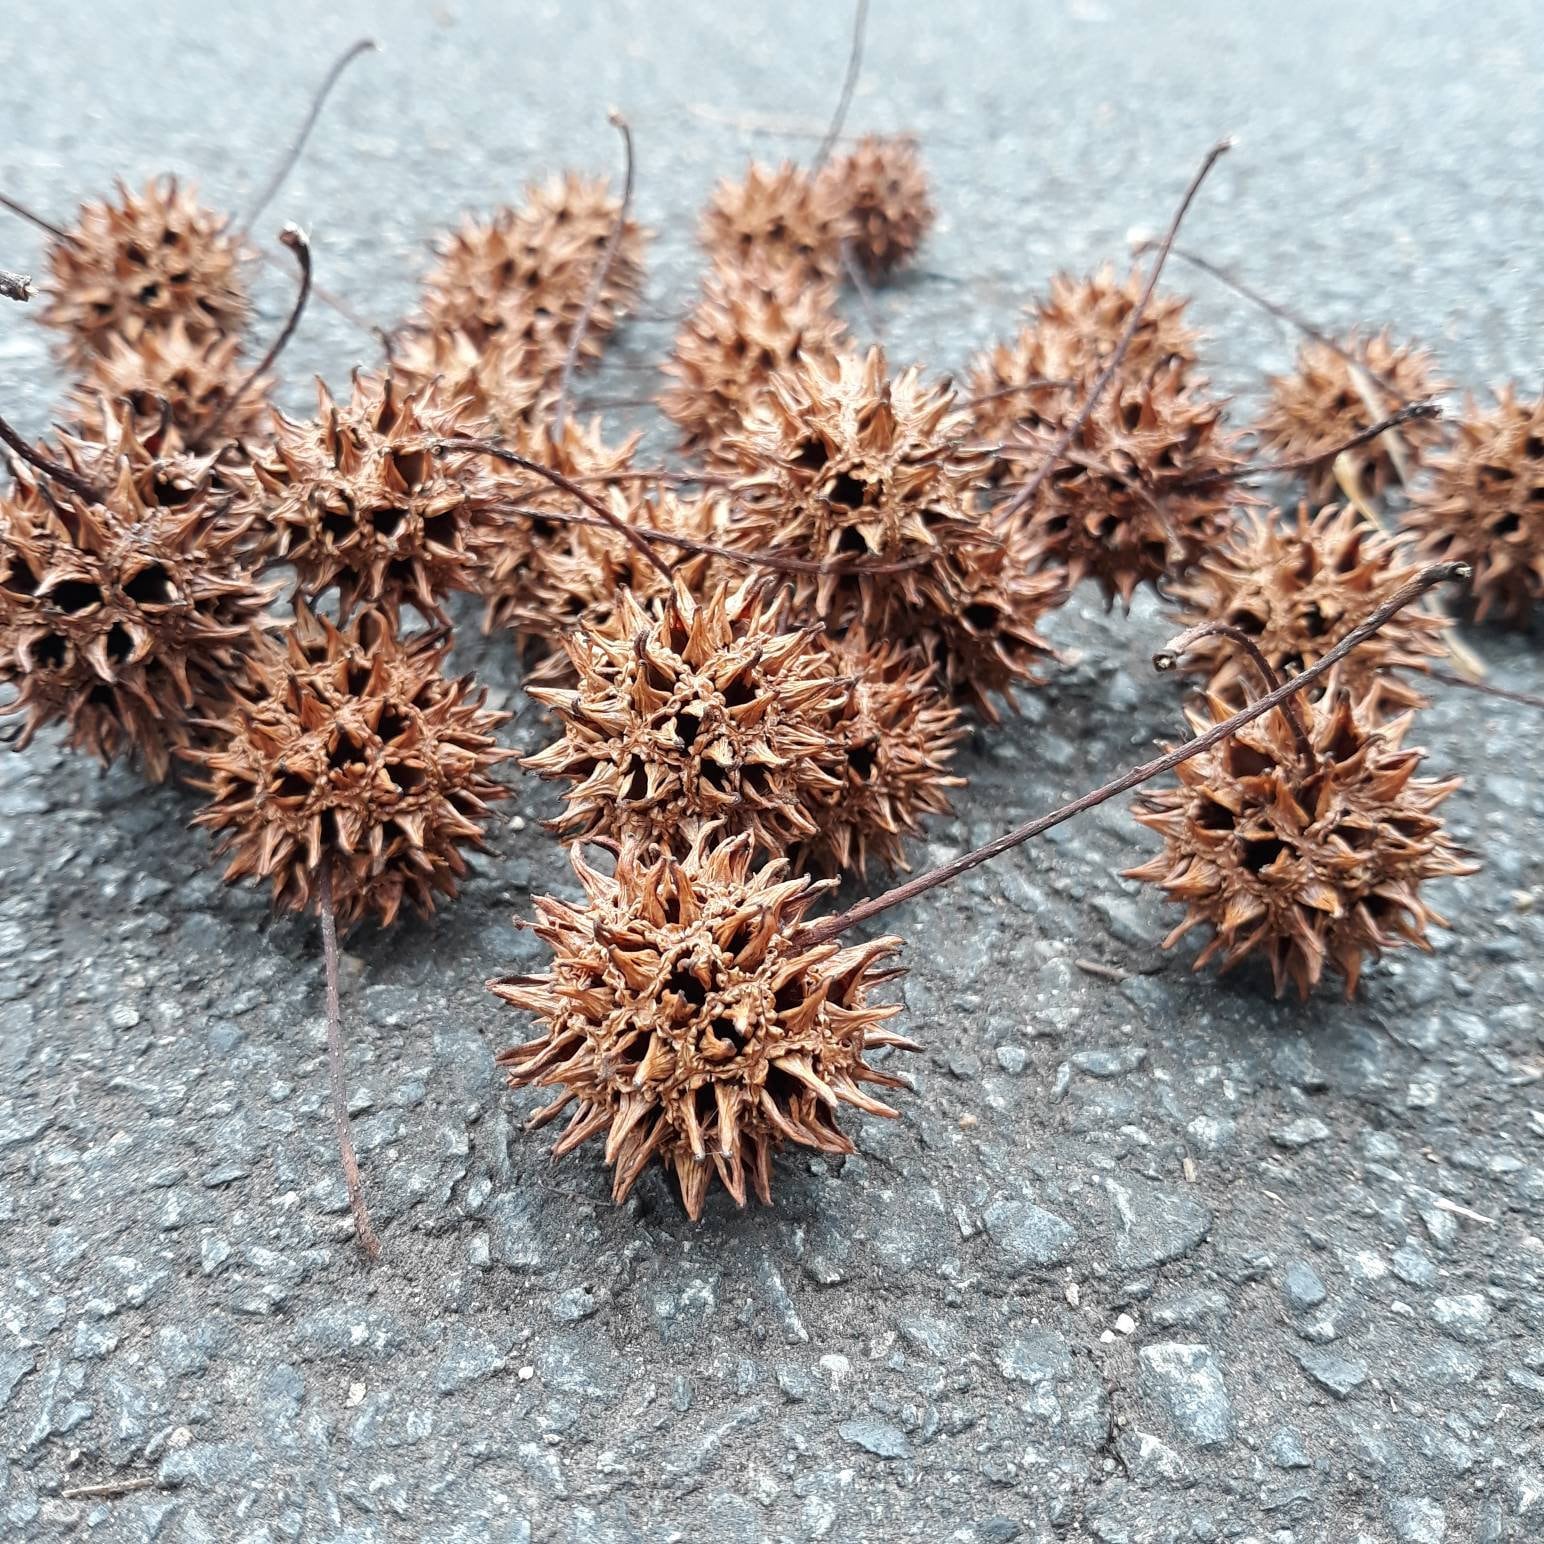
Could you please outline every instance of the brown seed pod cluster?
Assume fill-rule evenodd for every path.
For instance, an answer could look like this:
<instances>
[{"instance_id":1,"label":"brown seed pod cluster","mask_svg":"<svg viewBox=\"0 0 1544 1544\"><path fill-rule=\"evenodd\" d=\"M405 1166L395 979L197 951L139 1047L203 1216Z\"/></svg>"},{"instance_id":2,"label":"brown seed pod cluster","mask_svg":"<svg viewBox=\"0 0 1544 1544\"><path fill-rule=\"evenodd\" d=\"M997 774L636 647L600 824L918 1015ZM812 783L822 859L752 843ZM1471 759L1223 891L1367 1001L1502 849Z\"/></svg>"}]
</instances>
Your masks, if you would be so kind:
<instances>
[{"instance_id":1,"label":"brown seed pod cluster","mask_svg":"<svg viewBox=\"0 0 1544 1544\"><path fill-rule=\"evenodd\" d=\"M1404 526L1415 537L1419 554L1429 561L1465 561L1473 566L1472 596L1477 620L1493 618L1514 626L1525 625L1544 599L1544 394L1531 401L1519 398L1511 386L1498 390L1493 407L1483 411L1471 403L1458 423L1452 444L1430 458L1430 479L1413 491Z\"/></svg>"},{"instance_id":2,"label":"brown seed pod cluster","mask_svg":"<svg viewBox=\"0 0 1544 1544\"><path fill-rule=\"evenodd\" d=\"M156 503L146 478L125 457L97 495L89 498L22 468L0 506L0 675L17 693L2 711L22 719L18 744L24 747L45 724L61 723L70 744L106 762L132 755L154 782L166 778L174 754L197 740L196 721L217 715L246 687L271 623L265 611L271 598L237 559L234 533L213 521L203 498L171 506ZM99 461L92 469L106 474L111 468Z\"/></svg>"},{"instance_id":3,"label":"brown seed pod cluster","mask_svg":"<svg viewBox=\"0 0 1544 1544\"><path fill-rule=\"evenodd\" d=\"M77 373L117 340L136 343L144 333L180 321L195 341L240 334L251 312L241 268L247 254L243 242L229 230L229 219L201 205L194 190L172 177L152 180L137 194L120 182L116 199L83 203L74 229L49 246L48 300L41 319L61 334L56 348L62 363Z\"/></svg>"},{"instance_id":4,"label":"brown seed pod cluster","mask_svg":"<svg viewBox=\"0 0 1544 1544\"><path fill-rule=\"evenodd\" d=\"M817 178L818 199L832 210L844 231L848 254L871 282L884 282L910 262L936 217L916 140L908 137L886 138L868 134L847 153L826 164Z\"/></svg>"},{"instance_id":5,"label":"brown seed pod cluster","mask_svg":"<svg viewBox=\"0 0 1544 1544\"><path fill-rule=\"evenodd\" d=\"M1222 622L1247 634L1276 673L1291 676L1311 664L1418 572L1405 544L1391 541L1356 510L1329 504L1313 515L1302 502L1293 520L1249 510L1221 544L1210 549L1190 576L1174 588L1174 621L1187 629L1209 622ZM1404 709L1424 705L1421 694L1394 672L1420 670L1445 656L1446 619L1428 610L1411 607L1393 619L1340 669L1338 680L1368 712L1376 706ZM1248 661L1228 638L1216 635L1196 640L1185 653L1187 669L1206 678L1206 692L1236 707L1259 691Z\"/></svg>"},{"instance_id":6,"label":"brown seed pod cluster","mask_svg":"<svg viewBox=\"0 0 1544 1544\"><path fill-rule=\"evenodd\" d=\"M1449 389L1429 352L1417 346L1397 344L1387 330L1365 337L1354 331L1336 347L1314 339L1301 347L1292 372L1268 379L1269 399L1254 428L1262 454L1284 460L1306 456L1368 427L1403 404L1439 395ZM1350 453L1366 489L1378 497L1400 480L1396 454L1386 437ZM1442 440L1441 424L1418 420L1399 429L1410 465L1420 465L1428 451ZM1309 495L1316 503L1332 497L1336 486L1332 463L1322 463L1305 473Z\"/></svg>"},{"instance_id":7,"label":"brown seed pod cluster","mask_svg":"<svg viewBox=\"0 0 1544 1544\"><path fill-rule=\"evenodd\" d=\"M789 873L780 859L757 869L749 834L728 841L705 828L681 858L622 852L611 875L572 855L585 903L539 899L536 932L553 954L546 974L501 978L489 984L500 998L535 1017L538 1035L498 1056L512 1086L550 1088L556 1095L532 1119L539 1126L571 1111L553 1154L560 1157L592 1138L601 1139L619 1203L653 1163L669 1174L691 1219L699 1218L714 1179L742 1206L749 1191L770 1204L773 1154L787 1144L826 1154L852 1153L852 1141L836 1123L842 1105L883 1117L895 1114L863 1086L899 1087L902 1080L865 1059L876 1049L916 1047L883 1026L899 1007L869 1001L874 987L896 973L880 968L898 942L886 937L846 948L800 945L799 928L821 887Z\"/></svg>"},{"instance_id":8,"label":"brown seed pod cluster","mask_svg":"<svg viewBox=\"0 0 1544 1544\"><path fill-rule=\"evenodd\" d=\"M209 745L192 751L208 801L195 822L218 835L218 851L229 854L226 880L253 879L270 882L275 908L300 910L316 906L322 865L329 866L337 921L346 928L367 915L388 926L404 904L427 916L439 898L453 896L467 870L466 851L480 848L490 805L508 792L488 774L505 756L492 734L508 715L489 711L469 678L449 679L444 672L447 644L438 632L400 637L388 616L364 610L345 630L300 608L285 649L271 652L251 699L230 706Z\"/></svg>"},{"instance_id":9,"label":"brown seed pod cluster","mask_svg":"<svg viewBox=\"0 0 1544 1544\"><path fill-rule=\"evenodd\" d=\"M700 221L699 238L714 265L733 272L758 263L791 272L801 282L833 282L841 275L843 243L851 231L850 220L826 198L818 180L788 161L774 168L752 162L741 180L723 179L714 191Z\"/></svg>"},{"instance_id":10,"label":"brown seed pod cluster","mask_svg":"<svg viewBox=\"0 0 1544 1544\"><path fill-rule=\"evenodd\" d=\"M1354 992L1365 960L1406 943L1427 949L1426 928L1447 924L1419 895L1424 882L1473 871L1443 829L1435 808L1457 787L1457 780L1429 781L1414 776L1424 753L1400 746L1410 718L1385 723L1339 688L1324 703L1298 705L1308 744L1297 741L1285 713L1270 713L1179 768L1179 787L1149 794L1135 807L1136 820L1164 838L1163 852L1127 876L1157 885L1187 909L1185 918L1165 941L1166 947L1201 923L1213 932L1195 966L1219 959L1224 970L1257 953L1269 961L1278 997L1289 984L1305 999L1329 965L1343 977L1347 996ZM1229 707L1214 697L1209 715L1190 714L1195 730L1228 717Z\"/></svg>"}]
</instances>

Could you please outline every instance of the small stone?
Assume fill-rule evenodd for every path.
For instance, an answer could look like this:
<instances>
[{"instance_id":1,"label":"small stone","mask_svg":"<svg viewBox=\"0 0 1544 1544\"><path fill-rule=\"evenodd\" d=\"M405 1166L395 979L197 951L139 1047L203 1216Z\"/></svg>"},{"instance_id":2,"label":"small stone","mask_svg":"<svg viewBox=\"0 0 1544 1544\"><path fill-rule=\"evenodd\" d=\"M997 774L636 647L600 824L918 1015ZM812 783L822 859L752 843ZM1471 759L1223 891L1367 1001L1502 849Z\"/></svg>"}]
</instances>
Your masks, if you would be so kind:
<instances>
[{"instance_id":1,"label":"small stone","mask_svg":"<svg viewBox=\"0 0 1544 1544\"><path fill-rule=\"evenodd\" d=\"M1297 1360L1304 1372L1317 1384L1338 1399L1345 1399L1368 1378L1368 1371L1364 1363L1323 1350L1309 1350L1298 1353Z\"/></svg>"},{"instance_id":2,"label":"small stone","mask_svg":"<svg viewBox=\"0 0 1544 1544\"><path fill-rule=\"evenodd\" d=\"M1231 1146L1236 1139L1237 1123L1232 1118L1203 1116L1191 1120L1186 1128L1187 1134L1196 1147L1206 1154L1216 1154Z\"/></svg>"},{"instance_id":3,"label":"small stone","mask_svg":"<svg viewBox=\"0 0 1544 1544\"><path fill-rule=\"evenodd\" d=\"M1432 1300L1430 1314L1433 1323L1445 1334L1454 1339L1470 1342L1485 1340L1494 1313L1487 1300L1476 1292L1449 1296L1440 1296Z\"/></svg>"},{"instance_id":4,"label":"small stone","mask_svg":"<svg viewBox=\"0 0 1544 1544\"><path fill-rule=\"evenodd\" d=\"M1176 1431L1195 1446L1203 1448L1225 1444L1233 1434L1233 1412L1231 1402L1209 1346L1168 1342L1145 1347L1140 1351L1144 1390L1165 1412Z\"/></svg>"},{"instance_id":5,"label":"small stone","mask_svg":"<svg viewBox=\"0 0 1544 1544\"><path fill-rule=\"evenodd\" d=\"M897 1427L887 1422L866 1418L844 1421L838 1428L840 1435L847 1441L882 1459L897 1459L909 1457L910 1448L904 1433Z\"/></svg>"},{"instance_id":6,"label":"small stone","mask_svg":"<svg viewBox=\"0 0 1544 1544\"><path fill-rule=\"evenodd\" d=\"M1316 1117L1303 1117L1271 1132L1271 1140L1279 1146L1291 1150L1299 1150L1313 1143L1325 1140L1332 1134L1329 1126Z\"/></svg>"},{"instance_id":7,"label":"small stone","mask_svg":"<svg viewBox=\"0 0 1544 1544\"><path fill-rule=\"evenodd\" d=\"M1209 1235L1213 1220L1211 1211L1182 1191L1169 1190L1128 1175L1119 1180L1107 1177L1104 1185L1111 1199L1115 1233L1113 1254L1116 1265L1125 1270L1143 1269L1184 1257Z\"/></svg>"},{"instance_id":8,"label":"small stone","mask_svg":"<svg viewBox=\"0 0 1544 1544\"><path fill-rule=\"evenodd\" d=\"M449 1346L436 1371L436 1388L441 1395L451 1394L481 1381L503 1369L505 1362L491 1338L478 1330L452 1336Z\"/></svg>"},{"instance_id":9,"label":"small stone","mask_svg":"<svg viewBox=\"0 0 1544 1544\"><path fill-rule=\"evenodd\" d=\"M989 1236L1008 1268L1015 1272L1055 1265L1067 1259L1076 1243L1077 1233L1064 1219L1031 1203L1003 1200L994 1203L985 1210L983 1218Z\"/></svg>"},{"instance_id":10,"label":"small stone","mask_svg":"<svg viewBox=\"0 0 1544 1544\"><path fill-rule=\"evenodd\" d=\"M1311 1266L1301 1261L1293 1261L1285 1270L1282 1282L1282 1294L1289 1307L1295 1312L1304 1312L1317 1306L1325 1300L1327 1293L1323 1282Z\"/></svg>"},{"instance_id":11,"label":"small stone","mask_svg":"<svg viewBox=\"0 0 1544 1544\"><path fill-rule=\"evenodd\" d=\"M1444 1508L1436 1502L1426 1498L1399 1497L1391 1499L1387 1506L1388 1521L1399 1544L1442 1544L1446 1537L1446 1522Z\"/></svg>"},{"instance_id":12,"label":"small stone","mask_svg":"<svg viewBox=\"0 0 1544 1544\"><path fill-rule=\"evenodd\" d=\"M1184 1461L1176 1451L1151 1433L1128 1429L1117 1438L1116 1448L1127 1474L1138 1484L1150 1485L1157 1481L1187 1485L1194 1483Z\"/></svg>"},{"instance_id":13,"label":"small stone","mask_svg":"<svg viewBox=\"0 0 1544 1544\"><path fill-rule=\"evenodd\" d=\"M1267 1445L1267 1455L1273 1464L1280 1468L1290 1470L1311 1467L1311 1461L1305 1449L1300 1435L1296 1429L1291 1427L1279 1427L1272 1435Z\"/></svg>"},{"instance_id":14,"label":"small stone","mask_svg":"<svg viewBox=\"0 0 1544 1544\"><path fill-rule=\"evenodd\" d=\"M1128 1047L1116 1049L1086 1050L1074 1053L1069 1059L1073 1068L1095 1078L1106 1079L1127 1074L1140 1068L1146 1060L1148 1053L1146 1047Z\"/></svg>"},{"instance_id":15,"label":"small stone","mask_svg":"<svg viewBox=\"0 0 1544 1544\"><path fill-rule=\"evenodd\" d=\"M1019 1075L1024 1071L1028 1061L1027 1053L1022 1047L1010 1045L1001 1045L996 1048L995 1057L1000 1067L1006 1072L1012 1075Z\"/></svg>"},{"instance_id":16,"label":"small stone","mask_svg":"<svg viewBox=\"0 0 1544 1544\"><path fill-rule=\"evenodd\" d=\"M1416 1288L1427 1288L1435 1284L1437 1272L1434 1262L1415 1245L1408 1242L1392 1254L1391 1263L1394 1274L1407 1285Z\"/></svg>"}]
</instances>

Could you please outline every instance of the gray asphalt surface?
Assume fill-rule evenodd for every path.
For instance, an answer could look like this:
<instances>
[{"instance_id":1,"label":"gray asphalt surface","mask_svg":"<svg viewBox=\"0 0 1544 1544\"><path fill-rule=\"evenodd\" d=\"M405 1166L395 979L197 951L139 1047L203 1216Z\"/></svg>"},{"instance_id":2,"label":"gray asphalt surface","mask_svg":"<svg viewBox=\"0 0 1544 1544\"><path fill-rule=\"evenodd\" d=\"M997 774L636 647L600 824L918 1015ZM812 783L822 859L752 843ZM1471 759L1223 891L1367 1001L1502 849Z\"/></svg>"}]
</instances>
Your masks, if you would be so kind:
<instances>
[{"instance_id":1,"label":"gray asphalt surface","mask_svg":"<svg viewBox=\"0 0 1544 1544\"><path fill-rule=\"evenodd\" d=\"M1029 1540L1510 1541L1544 1537L1544 1123L1539 1012L1544 905L1536 714L1448 692L1417 727L1435 773L1464 772L1450 821L1486 867L1437 895L1456 925L1431 958L1398 955L1370 973L1359 1001L1275 1005L1258 976L1197 977L1155 943L1175 919L1158 897L1112 877L1152 845L1114 804L893 917L908 940L907 1022L925 1044L898 1122L860 1125L858 1158L782 1165L778 1208L685 1221L658 1180L617 1211L592 1153L552 1168L491 1060L523 1027L480 983L539 955L508 919L569 879L539 824L553 800L523 781L474 883L434 922L351 939L347 999L356 1136L388 1259L367 1271L352 1243L325 1106L321 964L313 925L270 921L260 895L222 889L184 795L93 768L45 739L0 772L0 1537L109 1540ZM1057 266L1086 267L1161 225L1207 144L1226 131L1241 139L1198 202L1187 239L1330 326L1370 319L1431 340L1455 382L1540 381L1544 18L1531 0L1254 6L877 2L852 126L919 133L942 215L917 275L878 301L895 358L958 370ZM314 232L319 281L383 324L407 309L430 233L554 167L615 167L606 107L624 107L639 138L639 209L658 232L649 300L663 318L691 294L694 214L714 178L757 156L810 155L842 76L847 6L625 3L288 6L13 2L0 29L0 187L61 218L118 174L196 173L212 201L238 208L260 183L331 55L366 30L388 51L357 66L265 225L296 218ZM1150 605L1109 618L1085 592L1052 626L1080 661L963 757L971 785L923 858L939 858L1100 781L1177 727L1176 697L1145 663L1167 630ZM1294 345L1277 326L1197 279L1216 380L1245 398ZM15 307L0 314L5 414L40 431L59 393L41 332ZM318 305L284 363L290 403L376 354L370 337ZM594 390L638 396L672 329L661 319L634 325ZM1540 691L1538 641L1475 633L1499 683ZM466 627L460 654L513 706L521 699L507 650ZM3 221L0 267L40 269L33 231ZM260 286L269 326L288 293L277 272ZM125 1480L144 1487L112 1499L69 1492ZM528 708L512 738L541 738Z\"/></svg>"}]
</instances>

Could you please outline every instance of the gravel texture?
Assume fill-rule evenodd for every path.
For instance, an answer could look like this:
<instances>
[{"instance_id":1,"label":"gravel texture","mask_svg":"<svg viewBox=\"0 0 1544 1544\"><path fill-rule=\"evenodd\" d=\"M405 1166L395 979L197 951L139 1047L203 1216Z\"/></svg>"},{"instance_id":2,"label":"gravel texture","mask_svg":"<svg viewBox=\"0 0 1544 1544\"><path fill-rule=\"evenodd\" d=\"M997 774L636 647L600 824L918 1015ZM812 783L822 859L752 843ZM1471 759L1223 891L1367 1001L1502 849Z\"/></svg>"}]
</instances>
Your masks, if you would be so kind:
<instances>
[{"instance_id":1,"label":"gravel texture","mask_svg":"<svg viewBox=\"0 0 1544 1544\"><path fill-rule=\"evenodd\" d=\"M1544 1116L1540 1107L1544 846L1530 710L1444 691L1414 737L1467 779L1450 819L1486 866L1437 895L1456 931L1371 970L1359 1000L1276 1004L1251 972L1219 984L1155 944L1174 919L1160 898L1112 876L1152 846L1115 804L892 916L908 940L907 1019L923 1042L899 1121L861 1123L855 1159L782 1165L777 1209L739 1214L720 1197L694 1228L655 1179L617 1210L592 1153L552 1168L491 1060L523 1027L480 983L540 955L509 919L570 880L539 824L552 798L523 782L462 901L431 923L350 939L346 999L356 1140L388 1257L368 1271L353 1244L325 1107L321 965L314 925L269 919L260 895L222 889L185 795L93 769L47 740L0 764L0 1536L111 1540L1045 1540L1496 1541L1544 1536ZM893 353L959 369L1056 265L1087 266L1161 224L1210 140L1242 136L1197 204L1188 240L1330 325L1372 318L1433 340L1456 381L1538 380L1544 24L1533 1L1261 5L877 3L853 125L920 133L943 216L917 276L877 300ZM251 195L333 51L370 29L388 51L357 65L265 226L296 218L314 230L319 281L373 320L402 314L432 231L550 167L617 163L604 108L621 104L638 131L641 211L658 230L650 303L594 390L639 396L693 280L692 218L713 178L754 153L809 155L844 65L845 6L477 3L225 7L16 0L0 33L5 190L59 216L114 177L182 169L229 207ZM1076 661L963 758L972 785L919 861L936 860L1099 781L1177 728L1175 691L1146 667L1166 628L1147 602L1128 621L1082 593L1053 627ZM1198 280L1217 380L1247 395L1293 348L1279 327ZM59 391L40 334L15 307L0 313L6 415L40 430ZM291 403L375 352L371 337L317 305L285 363ZM1497 682L1540 690L1537 641L1478 633ZM521 698L505 649L466 628L463 655L512 706ZM3 223L0 267L40 270L33 232ZM276 269L261 287L269 327L288 290ZM528 708L512 736L540 740Z\"/></svg>"}]
</instances>

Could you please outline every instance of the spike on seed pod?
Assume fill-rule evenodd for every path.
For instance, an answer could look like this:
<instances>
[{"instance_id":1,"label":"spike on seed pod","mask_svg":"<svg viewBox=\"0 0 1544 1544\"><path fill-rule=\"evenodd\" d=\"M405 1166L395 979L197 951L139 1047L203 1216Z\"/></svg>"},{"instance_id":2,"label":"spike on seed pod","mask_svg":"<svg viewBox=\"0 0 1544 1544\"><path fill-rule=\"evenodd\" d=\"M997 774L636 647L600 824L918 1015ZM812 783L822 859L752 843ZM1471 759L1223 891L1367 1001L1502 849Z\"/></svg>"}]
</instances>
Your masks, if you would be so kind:
<instances>
[{"instance_id":1,"label":"spike on seed pod","mask_svg":"<svg viewBox=\"0 0 1544 1544\"><path fill-rule=\"evenodd\" d=\"M543 975L508 977L488 983L496 996L537 1018L537 1036L498 1055L512 1086L552 1088L556 1096L529 1121L535 1128L571 1111L553 1154L562 1157L593 1137L603 1140L616 1201L623 1201L651 1164L665 1169L693 1221L700 1217L715 1179L743 1207L748 1190L770 1205L774 1154L787 1143L834 1155L855 1150L836 1120L843 1106L882 1117L896 1114L863 1086L900 1087L903 1080L864 1059L877 1048L917 1048L883 1026L900 1008L871 1001L874 988L897 972L878 968L899 946L893 937L842 948L833 943L803 948L797 930L823 886L788 875L782 859L754 869L750 836L726 840L709 826L678 859L624 850L610 876L588 865L576 847L572 860L585 898L581 905L539 898L535 932L552 951L552 967Z\"/></svg>"},{"instance_id":2,"label":"spike on seed pod","mask_svg":"<svg viewBox=\"0 0 1544 1544\"><path fill-rule=\"evenodd\" d=\"M1162 853L1124 876L1155 884L1188 909L1185 918L1164 941L1167 948L1200 923L1213 932L1195 967L1219 958L1224 971L1255 953L1269 960L1278 997L1290 983L1305 1000L1329 965L1343 976L1347 997L1354 993L1364 961L1406 943L1427 950L1426 927L1447 925L1418 893L1426 881L1471 873L1474 868L1447 835L1435 809L1460 783L1415 778L1423 753L1400 746L1412 717L1379 723L1342 688L1323 700L1298 706L1312 753L1308 759L1279 709L1240 729L1234 737L1178 767L1179 786L1148 793L1134 811L1137 821L1165 839ZM1186 714L1196 731L1229 716L1229 707L1212 697L1207 712Z\"/></svg>"},{"instance_id":3,"label":"spike on seed pod","mask_svg":"<svg viewBox=\"0 0 1544 1544\"><path fill-rule=\"evenodd\" d=\"M1304 502L1291 523L1278 514L1249 511L1222 543L1209 549L1191 575L1173 588L1174 621L1187 628L1209 621L1225 622L1249 635L1274 671L1289 676L1316 662L1339 639L1418 572L1403 544L1391 541L1354 509L1331 505L1312 515ZM1392 671L1422 669L1445 656L1446 618L1413 606L1399 614L1340 667L1337 681L1367 708L1390 706L1400 710L1425 704L1420 694ZM1246 663L1224 637L1195 640L1186 651L1187 668L1207 677L1207 693L1239 707L1253 686Z\"/></svg>"},{"instance_id":4,"label":"spike on seed pod","mask_svg":"<svg viewBox=\"0 0 1544 1544\"><path fill-rule=\"evenodd\" d=\"M427 916L439 898L453 896L468 870L466 851L480 849L491 803L509 792L487 773L512 753L498 748L492 733L509 715L488 711L470 678L450 679L443 673L449 646L439 631L401 637L383 612L364 610L343 630L301 606L285 648L271 650L252 698L236 704L212 727L208 744L185 754L201 766L197 784L209 797L194 822L217 835L217 851L230 855L224 878L269 880L276 910L316 909L320 871L327 865L339 925L346 928L370 914L387 927L404 904Z\"/></svg>"},{"instance_id":5,"label":"spike on seed pod","mask_svg":"<svg viewBox=\"0 0 1544 1544\"><path fill-rule=\"evenodd\" d=\"M1324 343L1311 339L1302 346L1290 374L1268 378L1269 398L1255 428L1261 455L1282 460L1304 457L1366 429L1404 403L1431 398L1451 389L1448 383L1438 378L1434 358L1421 346L1396 344L1387 330L1364 338L1355 330L1342 340L1343 349L1360 363L1369 379L1362 381L1346 358ZM1349 453L1367 490L1376 498L1400 479L1395 455L1384 437ZM1412 466L1421 464L1427 451L1441 442L1445 431L1438 420L1415 420L1398 431ZM1305 474L1310 499L1317 504L1333 497L1336 487L1333 464L1319 464Z\"/></svg>"},{"instance_id":6,"label":"spike on seed pod","mask_svg":"<svg viewBox=\"0 0 1544 1544\"><path fill-rule=\"evenodd\" d=\"M112 468L98 460L94 470L113 475L98 497L89 499L65 486L48 487L27 467L18 467L13 488L0 502L0 674L18 693L0 712L22 716L17 743L24 747L44 724L62 723L69 743L106 762L132 755L154 782L166 779L173 754L199 740L198 721L220 712L246 687L273 623L265 612L273 593L259 586L235 555L236 533L217 524L201 491L174 505L157 502L146 470L125 459Z\"/></svg>"},{"instance_id":7,"label":"spike on seed pod","mask_svg":"<svg viewBox=\"0 0 1544 1544\"><path fill-rule=\"evenodd\" d=\"M410 395L389 376L358 375L354 379L349 401L339 406L319 380L316 419L300 423L274 411L274 440L252 464L261 494L256 550L267 562L292 564L302 593L313 598L336 585L343 616L358 606L381 606L394 616L404 602L415 606L424 617L440 621L448 593L475 589L484 550L499 534L501 523L491 483L469 455L435 455L434 441L459 434L463 426L453 410L440 405L432 391Z\"/></svg>"},{"instance_id":8,"label":"spike on seed pod","mask_svg":"<svg viewBox=\"0 0 1544 1544\"><path fill-rule=\"evenodd\" d=\"M1138 305L1146 281L1133 269L1121 280L1110 263L1090 275L1060 273L1052 278L1048 296L1032 309L1033 327L1052 343L1052 351L1064 358L1074 375L1090 380L1107 364ZM1197 364L1202 335L1184 319L1189 298L1160 290L1149 299L1119 368L1123 379L1145 379L1159 372L1178 368L1182 378Z\"/></svg>"},{"instance_id":9,"label":"spike on seed pod","mask_svg":"<svg viewBox=\"0 0 1544 1544\"><path fill-rule=\"evenodd\" d=\"M563 839L596 839L678 853L703 825L721 822L730 834L748 833L758 853L781 854L793 843L817 835L810 807L820 795L839 790L830 725L852 691L808 629L788 629L781 597L769 598L749 579L732 591L717 586L701 600L682 582L650 611L625 589L608 624L565 640L566 653L579 682L574 689L532 687L531 694L557 716L563 736L521 764L567 785L565 814L553 825Z\"/></svg>"},{"instance_id":10,"label":"spike on seed pod","mask_svg":"<svg viewBox=\"0 0 1544 1544\"><path fill-rule=\"evenodd\" d=\"M462 420L464 432L514 437L544 419L555 401L554 360L538 356L519 344L501 342L497 336L479 347L465 331L412 329L396 343L392 357L392 375L408 395L427 393Z\"/></svg>"},{"instance_id":11,"label":"spike on seed pod","mask_svg":"<svg viewBox=\"0 0 1544 1544\"><path fill-rule=\"evenodd\" d=\"M1525 624L1534 608L1544 601L1544 395L1531 402L1519 399L1510 384L1498 390L1493 408L1481 411L1471 400L1457 426L1454 442L1432 458L1430 482L1414 490L1404 523L1426 561L1465 561L1475 569L1471 587L1477 619L1495 618L1515 626Z\"/></svg>"},{"instance_id":12,"label":"spike on seed pod","mask_svg":"<svg viewBox=\"0 0 1544 1544\"><path fill-rule=\"evenodd\" d=\"M229 230L229 219L200 205L194 190L169 177L153 180L138 194L119 182L116 200L83 203L70 239L53 242L49 249L50 278L42 321L62 334L56 349L63 365L79 373L93 357L106 352L114 339L136 343L144 332L181 320L195 340L241 333L251 309L239 268L248 255L242 240Z\"/></svg>"},{"instance_id":13,"label":"spike on seed pod","mask_svg":"<svg viewBox=\"0 0 1544 1544\"><path fill-rule=\"evenodd\" d=\"M883 137L868 134L850 152L827 163L817 177L818 195L827 207L839 211L848 231L848 251L870 280L881 283L910 262L936 217L916 141L909 136Z\"/></svg>"},{"instance_id":14,"label":"spike on seed pod","mask_svg":"<svg viewBox=\"0 0 1544 1544\"><path fill-rule=\"evenodd\" d=\"M804 281L829 282L840 276L843 244L851 226L843 215L829 206L814 178L787 160L774 169L752 162L741 180L724 179L716 187L701 217L699 241L717 266L732 270L759 263L788 270Z\"/></svg>"}]
</instances>

